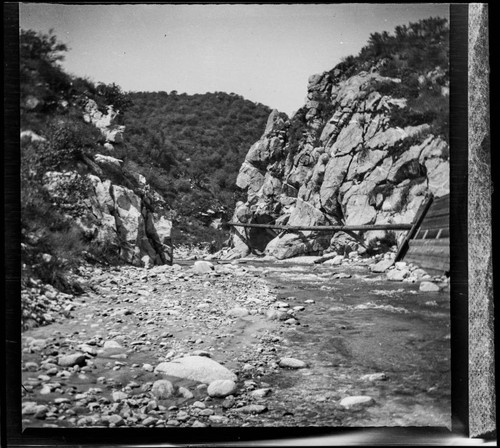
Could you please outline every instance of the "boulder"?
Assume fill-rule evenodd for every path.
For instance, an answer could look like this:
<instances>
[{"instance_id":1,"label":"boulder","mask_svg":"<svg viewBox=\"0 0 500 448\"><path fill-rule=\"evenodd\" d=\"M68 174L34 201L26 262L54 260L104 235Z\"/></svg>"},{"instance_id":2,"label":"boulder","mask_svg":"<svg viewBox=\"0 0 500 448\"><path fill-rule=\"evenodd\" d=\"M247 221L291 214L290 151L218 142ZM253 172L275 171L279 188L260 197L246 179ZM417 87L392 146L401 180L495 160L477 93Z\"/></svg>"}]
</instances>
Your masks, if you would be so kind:
<instances>
[{"instance_id":1,"label":"boulder","mask_svg":"<svg viewBox=\"0 0 500 448\"><path fill-rule=\"evenodd\" d=\"M436 284L432 282L427 281L423 281L420 283L419 290L419 291L424 292L436 292L440 291L440 287Z\"/></svg>"},{"instance_id":2,"label":"boulder","mask_svg":"<svg viewBox=\"0 0 500 448\"><path fill-rule=\"evenodd\" d=\"M161 373L165 375L188 379L208 384L217 380L227 380L236 381L237 377L234 373L210 358L202 356L190 356L167 362L162 362L155 368L155 372Z\"/></svg>"},{"instance_id":3,"label":"boulder","mask_svg":"<svg viewBox=\"0 0 500 448\"><path fill-rule=\"evenodd\" d=\"M161 400L169 398L174 394L174 386L170 381L166 380L158 380L153 383L152 387L151 392L157 399Z\"/></svg>"},{"instance_id":4,"label":"boulder","mask_svg":"<svg viewBox=\"0 0 500 448\"><path fill-rule=\"evenodd\" d=\"M215 268L214 267L213 263L207 261L203 261L199 260L201 261L195 261L195 262L192 269L195 273L200 274L205 274L213 272Z\"/></svg>"},{"instance_id":5,"label":"boulder","mask_svg":"<svg viewBox=\"0 0 500 448\"><path fill-rule=\"evenodd\" d=\"M87 357L88 356L82 353L74 353L76 354L63 355L58 358L58 365L64 367L72 367L77 365L78 366L82 367L86 365Z\"/></svg>"},{"instance_id":6,"label":"boulder","mask_svg":"<svg viewBox=\"0 0 500 448\"><path fill-rule=\"evenodd\" d=\"M221 398L225 397L229 395L233 395L236 391L237 387L235 382L231 380L217 380L210 383L207 389L207 392L210 397L214 397Z\"/></svg>"}]
</instances>

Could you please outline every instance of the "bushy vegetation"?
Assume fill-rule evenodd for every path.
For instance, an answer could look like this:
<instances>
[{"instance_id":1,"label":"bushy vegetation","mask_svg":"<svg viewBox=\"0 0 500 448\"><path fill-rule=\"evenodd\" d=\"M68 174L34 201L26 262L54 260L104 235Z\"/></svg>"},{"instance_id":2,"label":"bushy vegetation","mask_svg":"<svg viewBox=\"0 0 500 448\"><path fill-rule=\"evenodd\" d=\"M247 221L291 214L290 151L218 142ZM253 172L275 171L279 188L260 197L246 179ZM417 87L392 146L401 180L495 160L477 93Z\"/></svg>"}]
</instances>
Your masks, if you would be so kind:
<instances>
[{"instance_id":1,"label":"bushy vegetation","mask_svg":"<svg viewBox=\"0 0 500 448\"><path fill-rule=\"evenodd\" d=\"M363 70L367 71L376 66L382 76L401 79L401 82L390 82L378 83L372 87L381 93L395 97L408 99L407 107L403 109L394 108L391 114L391 124L399 127L420 125L427 122L431 127L431 132L448 140L449 130L449 100L447 95L443 95L442 88L446 86L449 79L449 29L446 18L429 18L407 25L397 26L392 35L385 31L381 33L372 33L367 44L357 56L346 57L330 72L335 79L345 79Z\"/></svg>"},{"instance_id":2,"label":"bushy vegetation","mask_svg":"<svg viewBox=\"0 0 500 448\"><path fill-rule=\"evenodd\" d=\"M236 177L249 147L262 135L268 117L271 111L268 107L246 100L239 95L220 92L190 95L173 92L144 92L128 93L126 97L132 104L124 115L123 123L126 127L126 141L114 149L114 154L128 163L133 162L136 171L140 172L146 179L168 202L175 212L174 225L185 232L182 238L188 241L203 243L221 239L205 226L203 215L211 209L216 215L227 219L231 216L235 203L243 198L243 194L236 186Z\"/></svg>"},{"instance_id":3,"label":"bushy vegetation","mask_svg":"<svg viewBox=\"0 0 500 448\"><path fill-rule=\"evenodd\" d=\"M112 101L126 108L129 102L117 85L95 84L88 80L72 77L64 72L60 65L68 48L51 33L46 34L22 30L20 34L20 96L21 130L29 130L39 135L34 138L29 136L21 139L21 196L22 256L25 278L33 276L66 292L79 292L79 286L67 280L67 272L78 266L79 261L89 248L88 241L83 231L74 222L74 216L90 186L84 177L75 177L68 189L64 205L49 195L43 184L43 175L49 171L59 171L67 169L78 170L84 156L91 156L102 149L103 138L100 131L83 119L82 108L89 99L94 99L103 112Z\"/></svg>"}]
</instances>

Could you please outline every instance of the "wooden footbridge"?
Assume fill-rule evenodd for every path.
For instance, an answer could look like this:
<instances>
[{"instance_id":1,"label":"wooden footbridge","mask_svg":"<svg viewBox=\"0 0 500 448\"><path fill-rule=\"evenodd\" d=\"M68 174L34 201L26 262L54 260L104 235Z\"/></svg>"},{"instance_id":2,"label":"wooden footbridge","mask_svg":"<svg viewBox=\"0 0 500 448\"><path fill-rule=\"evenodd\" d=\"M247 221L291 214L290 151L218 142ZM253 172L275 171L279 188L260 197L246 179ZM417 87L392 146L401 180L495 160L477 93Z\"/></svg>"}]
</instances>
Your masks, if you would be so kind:
<instances>
[{"instance_id":1,"label":"wooden footbridge","mask_svg":"<svg viewBox=\"0 0 500 448\"><path fill-rule=\"evenodd\" d=\"M419 209L412 223L359 225L297 226L233 222L227 222L228 226L280 231L279 237L288 232L308 231L327 232L333 232L342 231L359 239L359 235L352 233L375 230L394 231L407 231L405 237L399 246L396 254L395 261L405 260L416 264L431 273L441 273L449 271L449 194L435 199L431 194L427 197Z\"/></svg>"}]
</instances>

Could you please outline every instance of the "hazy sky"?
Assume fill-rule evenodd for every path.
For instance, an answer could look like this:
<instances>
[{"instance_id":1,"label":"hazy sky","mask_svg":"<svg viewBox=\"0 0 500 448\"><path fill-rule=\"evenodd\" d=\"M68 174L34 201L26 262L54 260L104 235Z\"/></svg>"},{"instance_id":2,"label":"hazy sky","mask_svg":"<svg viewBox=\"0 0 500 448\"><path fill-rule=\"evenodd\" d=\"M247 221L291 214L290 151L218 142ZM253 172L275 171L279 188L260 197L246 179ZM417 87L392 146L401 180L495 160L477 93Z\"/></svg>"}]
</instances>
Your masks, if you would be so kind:
<instances>
[{"instance_id":1,"label":"hazy sky","mask_svg":"<svg viewBox=\"0 0 500 448\"><path fill-rule=\"evenodd\" d=\"M52 28L57 37L69 47L63 66L70 74L88 77L96 82L116 83L126 91L176 91L190 94L220 91L237 93L246 98L290 114L303 105L309 76L332 69L344 55L357 54L372 32L385 30L392 32L395 26L434 16L449 18L449 4L272 4L231 5L215 4L195 4L71 5L35 3L22 3L20 7L20 28L46 32Z\"/></svg>"}]
</instances>

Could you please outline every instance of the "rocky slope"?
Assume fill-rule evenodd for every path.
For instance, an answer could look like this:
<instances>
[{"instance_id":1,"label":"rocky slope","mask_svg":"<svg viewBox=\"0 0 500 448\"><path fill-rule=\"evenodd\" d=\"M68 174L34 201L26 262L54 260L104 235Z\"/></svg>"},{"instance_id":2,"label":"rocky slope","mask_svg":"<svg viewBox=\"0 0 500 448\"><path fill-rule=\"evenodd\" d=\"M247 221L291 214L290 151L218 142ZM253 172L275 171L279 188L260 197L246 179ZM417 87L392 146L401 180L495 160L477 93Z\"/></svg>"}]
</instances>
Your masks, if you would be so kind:
<instances>
[{"instance_id":1,"label":"rocky slope","mask_svg":"<svg viewBox=\"0 0 500 448\"><path fill-rule=\"evenodd\" d=\"M172 224L168 217L168 206L162 197L147 184L145 178L139 174L126 169L122 160L107 155L97 154L82 154L77 162L62 167L58 170L46 171L43 176L43 186L52 202L63 212L65 219L81 228L87 247L101 246L106 250L115 251L123 261L139 266L159 265L171 262L170 236ZM84 120L98 128L105 140L104 146L112 150L113 144L123 141L124 126L115 125L114 120L117 114L111 106L106 113L100 113L94 100L89 100L84 109ZM45 141L44 137L25 131L20 137L34 141Z\"/></svg>"},{"instance_id":2,"label":"rocky slope","mask_svg":"<svg viewBox=\"0 0 500 448\"><path fill-rule=\"evenodd\" d=\"M284 114L274 110L270 115L264 134L250 149L240 170L236 184L247 192L247 202L238 204L232 221L247 223L271 223L306 226L336 224L354 225L396 223L410 223L427 195L441 196L449 193L449 147L444 137L437 134L425 118L416 124L404 125L393 117L410 116L409 99L397 93L402 86L402 79L380 75L379 67L375 65L370 70L362 71L348 77L339 69L309 77L307 103L290 119ZM316 233L307 231L276 236L261 229L238 230L233 233L234 248L228 258L245 256L254 249L280 259L306 254L314 254L330 251L348 252L360 248L364 250L394 245L403 232L369 231L359 235ZM448 75L440 66L418 77L419 89L435 89L438 100L446 100L448 93Z\"/></svg>"}]
</instances>

